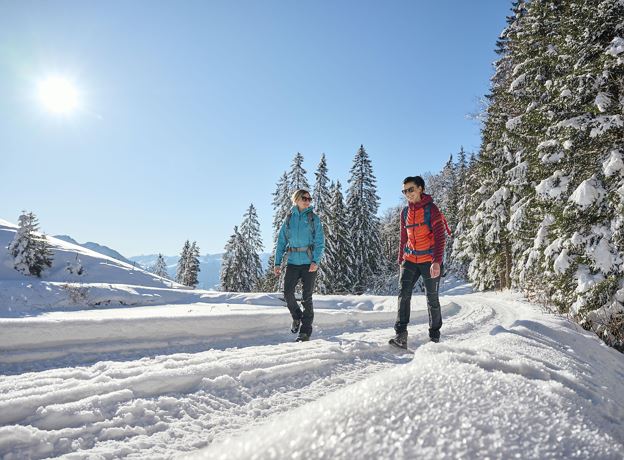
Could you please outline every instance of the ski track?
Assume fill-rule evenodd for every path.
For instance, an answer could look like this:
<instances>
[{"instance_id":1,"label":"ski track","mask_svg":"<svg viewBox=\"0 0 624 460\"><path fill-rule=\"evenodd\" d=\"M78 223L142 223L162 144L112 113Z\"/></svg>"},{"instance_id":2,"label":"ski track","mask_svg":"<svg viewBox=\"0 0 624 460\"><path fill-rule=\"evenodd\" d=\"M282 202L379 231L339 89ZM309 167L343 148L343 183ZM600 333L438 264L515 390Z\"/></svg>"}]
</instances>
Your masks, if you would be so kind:
<instances>
[{"instance_id":1,"label":"ski track","mask_svg":"<svg viewBox=\"0 0 624 460\"><path fill-rule=\"evenodd\" d=\"M138 358L136 349L130 357L121 354L109 355L114 359L83 365L84 360L97 360L97 354L66 356L48 369L5 376L0 380L0 456L6 460L58 456L69 459L103 458L168 458L198 449L234 434L238 435L264 422L374 374L410 361L411 355L397 354L386 342L393 332L390 324L383 327L352 326L347 330L317 329L313 341L294 344L292 335L274 334L244 343L242 347L228 349L228 341L222 341L219 348L202 349L215 344L190 344L190 352L178 351L185 347L159 348ZM449 295L443 308L444 325L441 346L452 345L469 357L476 353L469 348L461 349L462 340L495 333L517 319L511 311L492 307L492 300L477 296L469 302L464 296L459 305ZM428 342L427 313L421 310L412 312L409 345L413 350ZM561 373L545 371L533 378L546 380ZM593 391L579 386L578 391Z\"/></svg>"}]
</instances>

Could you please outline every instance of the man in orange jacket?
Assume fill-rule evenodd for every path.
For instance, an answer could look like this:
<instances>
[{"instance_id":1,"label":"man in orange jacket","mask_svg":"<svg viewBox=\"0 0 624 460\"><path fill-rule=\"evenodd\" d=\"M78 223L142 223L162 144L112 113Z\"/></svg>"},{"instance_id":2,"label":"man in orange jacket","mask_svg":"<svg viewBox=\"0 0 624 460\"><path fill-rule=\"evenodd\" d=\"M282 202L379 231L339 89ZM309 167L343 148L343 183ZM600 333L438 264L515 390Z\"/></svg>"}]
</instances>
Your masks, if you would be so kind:
<instances>
[{"instance_id":1,"label":"man in orange jacket","mask_svg":"<svg viewBox=\"0 0 624 460\"><path fill-rule=\"evenodd\" d=\"M410 306L413 287L421 275L425 285L429 318L429 336L431 341L439 342L442 323L441 310L438 293L442 262L446 239L445 232L446 226L444 217L432 200L431 196L424 193L425 187L424 180L419 176L411 176L404 179L402 192L406 196L408 204L401 212L401 241L399 250L398 261L400 265L400 293L398 299L398 313L394 328L396 333L394 338L390 339L390 343L401 348L407 348L407 327L410 317Z\"/></svg>"}]
</instances>

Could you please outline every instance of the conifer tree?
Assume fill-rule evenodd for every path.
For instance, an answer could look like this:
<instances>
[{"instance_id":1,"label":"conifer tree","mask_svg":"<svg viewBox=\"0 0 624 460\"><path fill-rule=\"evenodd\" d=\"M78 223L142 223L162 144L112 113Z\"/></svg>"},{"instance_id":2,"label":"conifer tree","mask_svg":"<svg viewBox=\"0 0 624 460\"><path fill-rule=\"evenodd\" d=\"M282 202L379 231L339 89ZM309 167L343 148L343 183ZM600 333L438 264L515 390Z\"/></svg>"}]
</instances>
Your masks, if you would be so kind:
<instances>
[{"instance_id":1,"label":"conifer tree","mask_svg":"<svg viewBox=\"0 0 624 460\"><path fill-rule=\"evenodd\" d=\"M178 262L176 274L176 281L180 284L185 285L186 277L186 273L189 261L191 245L189 240L186 240L184 245L180 256Z\"/></svg>"},{"instance_id":2,"label":"conifer tree","mask_svg":"<svg viewBox=\"0 0 624 460\"><path fill-rule=\"evenodd\" d=\"M276 276L273 270L274 259L274 254L280 229L287 216L290 212L292 207L291 196L288 173L284 172L277 184L275 192L273 192L273 199L272 203L273 209L273 236L272 253L269 259L266 272L260 283L260 289L264 292L274 292L278 290L280 282L280 277Z\"/></svg>"},{"instance_id":3,"label":"conifer tree","mask_svg":"<svg viewBox=\"0 0 624 460\"><path fill-rule=\"evenodd\" d=\"M195 240L190 247L188 252L183 284L190 287L196 287L198 283L198 275L200 271L200 251L198 246Z\"/></svg>"},{"instance_id":4,"label":"conifer tree","mask_svg":"<svg viewBox=\"0 0 624 460\"><path fill-rule=\"evenodd\" d=\"M245 259L244 266L248 276L248 282L247 287L249 292L257 289L260 287L263 271L260 257L260 253L263 247L260 230L260 226L255 208L252 203L244 215L240 228L240 233L244 243L244 247Z\"/></svg>"},{"instance_id":5,"label":"conifer tree","mask_svg":"<svg viewBox=\"0 0 624 460\"><path fill-rule=\"evenodd\" d=\"M351 292L359 294L365 292L375 275L379 274L381 267L382 255L379 219L377 215L379 204L379 198L376 193L376 179L373 173L371 161L362 144L356 153L350 173L349 186L346 203L347 207L347 219L350 231L354 262L353 284Z\"/></svg>"},{"instance_id":6,"label":"conifer tree","mask_svg":"<svg viewBox=\"0 0 624 460\"><path fill-rule=\"evenodd\" d=\"M163 277L161 278L169 279L169 275L167 270L167 266L164 258L162 254L160 252L157 257L156 261L152 269L152 272L158 276Z\"/></svg>"},{"instance_id":7,"label":"conifer tree","mask_svg":"<svg viewBox=\"0 0 624 460\"><path fill-rule=\"evenodd\" d=\"M344 294L350 292L353 285L354 271L354 260L350 238L349 225L346 218L347 211L341 189L341 185L339 181L330 185L330 201L328 205L324 228L325 232L325 252L323 258L323 270L321 278L316 280L319 286L319 292L325 294Z\"/></svg>"},{"instance_id":8,"label":"conifer tree","mask_svg":"<svg viewBox=\"0 0 624 460\"><path fill-rule=\"evenodd\" d=\"M252 288L249 271L246 265L248 254L248 246L240 232L238 226L234 226L234 231L226 246L221 271L221 290L231 292L250 292Z\"/></svg>"},{"instance_id":9,"label":"conifer tree","mask_svg":"<svg viewBox=\"0 0 624 460\"><path fill-rule=\"evenodd\" d=\"M51 247L47 241L45 235L38 234L38 221L34 213L23 211L19 218L18 224L19 226L14 238L8 247L8 251L13 258L13 265L16 270L26 275L33 275L40 277L44 269L52 266L53 257Z\"/></svg>"},{"instance_id":10,"label":"conifer tree","mask_svg":"<svg viewBox=\"0 0 624 460\"><path fill-rule=\"evenodd\" d=\"M328 187L329 181L327 164L325 154L323 153L315 175L316 179L312 195L314 206L314 212L318 215L322 222L324 222L330 199L330 192Z\"/></svg>"},{"instance_id":11,"label":"conifer tree","mask_svg":"<svg viewBox=\"0 0 624 460\"><path fill-rule=\"evenodd\" d=\"M306 171L303 167L304 156L300 153L297 153L293 159L292 165L290 170L288 174L289 195L293 193L299 189L303 189L310 190L309 184L306 177Z\"/></svg>"}]
</instances>

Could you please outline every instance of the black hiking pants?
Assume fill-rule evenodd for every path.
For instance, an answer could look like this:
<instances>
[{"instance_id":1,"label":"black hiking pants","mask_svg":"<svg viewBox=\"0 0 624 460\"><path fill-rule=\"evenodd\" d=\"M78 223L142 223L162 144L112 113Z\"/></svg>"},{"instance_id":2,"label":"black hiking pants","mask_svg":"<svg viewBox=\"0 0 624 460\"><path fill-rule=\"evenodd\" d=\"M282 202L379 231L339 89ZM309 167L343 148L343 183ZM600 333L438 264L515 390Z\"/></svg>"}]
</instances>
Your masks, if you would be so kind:
<instances>
[{"instance_id":1,"label":"black hiking pants","mask_svg":"<svg viewBox=\"0 0 624 460\"><path fill-rule=\"evenodd\" d=\"M313 308L312 295L317 272L309 272L310 264L300 265L287 264L284 282L284 296L289 310L293 319L300 319L302 322L300 332L310 335L312 334L312 326L314 315ZM303 313L296 300L295 295L295 290L299 280L302 280L303 286L303 297L302 299Z\"/></svg>"},{"instance_id":2,"label":"black hiking pants","mask_svg":"<svg viewBox=\"0 0 624 460\"><path fill-rule=\"evenodd\" d=\"M430 338L439 338L442 324L441 309L439 301L439 289L440 277L435 278L431 278L430 272L431 262L419 263L419 264L404 260L401 266L399 282L400 293L398 299L398 312L396 322L394 327L397 333L405 332L410 319L411 299L413 288L421 275L425 285L429 318L429 334Z\"/></svg>"}]
</instances>

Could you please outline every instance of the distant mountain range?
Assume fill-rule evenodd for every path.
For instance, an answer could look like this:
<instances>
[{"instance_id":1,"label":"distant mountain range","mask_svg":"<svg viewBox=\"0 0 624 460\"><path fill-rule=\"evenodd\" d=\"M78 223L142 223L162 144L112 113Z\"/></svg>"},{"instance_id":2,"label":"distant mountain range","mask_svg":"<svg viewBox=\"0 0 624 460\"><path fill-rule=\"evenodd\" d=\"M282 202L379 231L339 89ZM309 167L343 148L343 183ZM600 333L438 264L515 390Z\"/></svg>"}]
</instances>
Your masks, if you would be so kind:
<instances>
[{"instance_id":1,"label":"distant mountain range","mask_svg":"<svg viewBox=\"0 0 624 460\"><path fill-rule=\"evenodd\" d=\"M154 266L157 258L157 254L141 255L127 258L115 250L103 245L93 242L79 243L68 235L56 235L55 238L89 249L93 251L113 258L122 261L131 265L136 264L145 269L149 269ZM200 272L198 278L199 283L198 287L202 289L217 289L220 281L220 272L223 253L219 254L208 254L200 257ZM171 279L175 279L179 256L163 256L167 265L167 270ZM260 255L263 267L266 267L270 254L264 253Z\"/></svg>"},{"instance_id":2,"label":"distant mountain range","mask_svg":"<svg viewBox=\"0 0 624 460\"><path fill-rule=\"evenodd\" d=\"M98 244L93 242L79 243L71 237L67 235L55 235L54 238L89 249L93 251L113 258L132 265L133 263L132 261L126 258L118 252L106 246Z\"/></svg>"}]
</instances>

